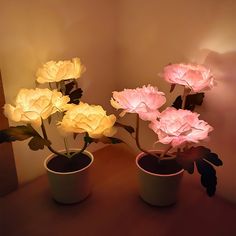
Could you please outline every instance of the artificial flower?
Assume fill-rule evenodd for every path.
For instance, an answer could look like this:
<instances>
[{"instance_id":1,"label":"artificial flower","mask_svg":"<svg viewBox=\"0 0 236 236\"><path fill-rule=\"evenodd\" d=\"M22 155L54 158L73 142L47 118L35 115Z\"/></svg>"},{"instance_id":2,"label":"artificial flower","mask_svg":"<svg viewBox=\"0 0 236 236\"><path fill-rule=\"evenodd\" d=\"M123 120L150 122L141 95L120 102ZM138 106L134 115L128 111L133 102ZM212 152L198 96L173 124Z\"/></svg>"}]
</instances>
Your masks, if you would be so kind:
<instances>
[{"instance_id":1,"label":"artificial flower","mask_svg":"<svg viewBox=\"0 0 236 236\"><path fill-rule=\"evenodd\" d=\"M202 65L186 64L171 64L164 67L164 71L163 76L166 81L172 84L177 84L182 85L188 88L193 92L195 93L211 89L214 85L214 79L212 74L210 70Z\"/></svg>"},{"instance_id":2,"label":"artificial flower","mask_svg":"<svg viewBox=\"0 0 236 236\"><path fill-rule=\"evenodd\" d=\"M81 62L79 58L73 58L70 62L69 60L56 62L54 61L50 61L45 64L40 68L38 70L36 73L37 81L38 83L57 82L70 79L78 79L85 70L85 68L81 63Z\"/></svg>"},{"instance_id":3,"label":"artificial flower","mask_svg":"<svg viewBox=\"0 0 236 236\"><path fill-rule=\"evenodd\" d=\"M159 142L165 144L171 144L173 148L182 145L180 144L189 143L196 143L200 140L202 140L208 137L208 133L214 129L206 122L198 119L199 114L192 112L188 110L177 109L169 107L163 111L160 115L159 121L153 121L149 126L158 136Z\"/></svg>"},{"instance_id":4,"label":"artificial flower","mask_svg":"<svg viewBox=\"0 0 236 236\"><path fill-rule=\"evenodd\" d=\"M123 109L123 112L119 115L122 116L127 112L130 113L137 113L142 120L150 120L148 121L154 120L158 117L160 113L158 110L166 101L166 99L163 92L158 91L158 88L150 85L146 86L141 87L143 88L129 89L124 89L124 90L120 92L114 91L113 93L113 97L111 100L111 104L114 108L119 109Z\"/></svg>"},{"instance_id":5,"label":"artificial flower","mask_svg":"<svg viewBox=\"0 0 236 236\"><path fill-rule=\"evenodd\" d=\"M35 89L21 89L18 94L15 101L15 106L8 104L4 104L4 114L11 120L15 122L20 122L27 123L31 124L36 127L40 127L42 123L42 119L45 120L51 115L58 111L62 111L66 105L70 100L68 96L63 96L62 93L55 90L50 90L46 88L44 89L37 88Z\"/></svg>"},{"instance_id":6,"label":"artificial flower","mask_svg":"<svg viewBox=\"0 0 236 236\"><path fill-rule=\"evenodd\" d=\"M114 126L116 119L115 115L106 115L106 111L99 105L90 105L86 103L80 102L79 105L75 105L71 106L64 116L62 120L59 124L59 129L66 133L83 133L87 132L91 138L100 138L103 136L111 137L116 133L116 129Z\"/></svg>"}]
</instances>

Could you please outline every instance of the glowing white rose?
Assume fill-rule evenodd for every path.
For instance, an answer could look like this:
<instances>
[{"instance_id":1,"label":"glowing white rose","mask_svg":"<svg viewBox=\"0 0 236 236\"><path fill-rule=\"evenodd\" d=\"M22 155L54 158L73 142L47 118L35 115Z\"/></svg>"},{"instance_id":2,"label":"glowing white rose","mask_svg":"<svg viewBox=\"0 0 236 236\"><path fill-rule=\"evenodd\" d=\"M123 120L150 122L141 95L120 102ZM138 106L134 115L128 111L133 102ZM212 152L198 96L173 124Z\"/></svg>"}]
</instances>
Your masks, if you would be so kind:
<instances>
[{"instance_id":1,"label":"glowing white rose","mask_svg":"<svg viewBox=\"0 0 236 236\"><path fill-rule=\"evenodd\" d=\"M57 82L64 80L72 79L76 79L80 77L83 72L85 71L85 67L81 64L81 62L79 58L73 58L72 61L67 60L65 61L60 61L56 62L54 61L50 61L45 64L40 68L38 70L36 74L37 80L38 83Z\"/></svg>"},{"instance_id":2,"label":"glowing white rose","mask_svg":"<svg viewBox=\"0 0 236 236\"><path fill-rule=\"evenodd\" d=\"M51 115L59 111L63 110L65 106L70 100L68 96L63 96L62 93L55 90L52 91L46 88L42 89L37 88L35 89L21 89L18 94L15 101L15 106L9 104L5 104L4 109L4 113L6 117L15 122L29 123L36 127L41 126L42 119L47 119Z\"/></svg>"},{"instance_id":3,"label":"glowing white rose","mask_svg":"<svg viewBox=\"0 0 236 236\"><path fill-rule=\"evenodd\" d=\"M71 106L64 116L62 120L59 124L59 129L66 133L83 133L87 132L91 138L99 138L103 136L111 137L116 133L116 129L114 125L116 121L116 116L112 115L107 116L105 110L101 106L97 105L88 105L90 104L80 102L80 104Z\"/></svg>"}]
</instances>

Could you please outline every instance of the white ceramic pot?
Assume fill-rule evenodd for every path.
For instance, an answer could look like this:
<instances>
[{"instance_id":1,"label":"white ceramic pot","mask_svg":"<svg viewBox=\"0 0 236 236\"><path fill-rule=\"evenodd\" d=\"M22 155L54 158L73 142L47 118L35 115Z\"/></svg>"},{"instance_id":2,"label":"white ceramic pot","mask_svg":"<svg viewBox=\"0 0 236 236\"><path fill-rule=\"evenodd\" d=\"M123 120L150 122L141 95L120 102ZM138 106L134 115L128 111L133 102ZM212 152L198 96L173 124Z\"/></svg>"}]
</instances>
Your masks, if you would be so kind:
<instances>
[{"instance_id":1,"label":"white ceramic pot","mask_svg":"<svg viewBox=\"0 0 236 236\"><path fill-rule=\"evenodd\" d=\"M57 155L53 154L49 155L44 162L44 166L47 172L49 183L53 197L57 202L66 204L70 204L79 202L83 200L90 194L91 190L90 171L94 158L92 154L87 151L82 152L87 155L91 160L91 162L87 166L82 169L76 171L63 173L54 171L49 169L47 165L49 161ZM72 151L79 151L79 149L73 149ZM63 151L58 151L61 153L65 152L65 150L61 150Z\"/></svg>"},{"instance_id":2,"label":"white ceramic pot","mask_svg":"<svg viewBox=\"0 0 236 236\"><path fill-rule=\"evenodd\" d=\"M157 174L149 172L142 168L138 163L141 158L145 155L147 154L143 153L140 153L136 158L136 165L138 170L139 192L140 195L143 200L148 203L155 206L168 206L174 204L177 200L180 185L181 181L184 171L183 169L175 173L171 174Z\"/></svg>"}]
</instances>

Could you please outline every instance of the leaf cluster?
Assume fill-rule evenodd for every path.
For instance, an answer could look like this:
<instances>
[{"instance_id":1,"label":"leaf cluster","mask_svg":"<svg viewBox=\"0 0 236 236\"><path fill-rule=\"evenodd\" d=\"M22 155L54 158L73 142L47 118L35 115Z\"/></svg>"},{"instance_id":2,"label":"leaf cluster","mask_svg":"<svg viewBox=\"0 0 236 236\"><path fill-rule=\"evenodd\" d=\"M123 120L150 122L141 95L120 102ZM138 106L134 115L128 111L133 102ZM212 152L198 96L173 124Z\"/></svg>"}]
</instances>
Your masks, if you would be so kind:
<instances>
[{"instance_id":1,"label":"leaf cluster","mask_svg":"<svg viewBox=\"0 0 236 236\"><path fill-rule=\"evenodd\" d=\"M211 152L211 150L203 146L199 146L195 147L192 147L183 151L178 151L176 154L176 160L188 173L193 174L196 167L198 172L201 176L201 183L204 188L206 188L206 193L207 191L208 196L212 196L215 194L217 182L216 170L215 170L214 166L218 167L223 165L223 163L220 159L216 153Z\"/></svg>"},{"instance_id":2,"label":"leaf cluster","mask_svg":"<svg viewBox=\"0 0 236 236\"><path fill-rule=\"evenodd\" d=\"M82 98L83 92L81 88L78 88L76 80L72 80L72 81L65 82L64 87L65 88L61 88L61 92L65 95L68 95L70 98L70 100L69 103L77 104L75 105L79 104L80 100L81 96Z\"/></svg>"},{"instance_id":3,"label":"leaf cluster","mask_svg":"<svg viewBox=\"0 0 236 236\"><path fill-rule=\"evenodd\" d=\"M30 149L36 151L44 148L44 146L49 146L51 145L50 141L45 139L30 125L23 125L19 126L14 126L7 128L9 129L0 130L0 143L6 142L21 141L26 140L30 138L28 145Z\"/></svg>"}]
</instances>

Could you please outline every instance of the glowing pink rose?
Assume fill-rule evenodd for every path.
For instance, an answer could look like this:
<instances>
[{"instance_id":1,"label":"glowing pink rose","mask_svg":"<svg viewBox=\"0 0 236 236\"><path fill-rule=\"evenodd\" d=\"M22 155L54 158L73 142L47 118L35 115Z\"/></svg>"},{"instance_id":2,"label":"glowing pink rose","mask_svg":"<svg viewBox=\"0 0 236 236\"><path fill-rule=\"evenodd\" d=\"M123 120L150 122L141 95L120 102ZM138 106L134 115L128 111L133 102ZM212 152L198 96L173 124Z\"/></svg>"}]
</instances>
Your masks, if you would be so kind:
<instances>
[{"instance_id":1,"label":"glowing pink rose","mask_svg":"<svg viewBox=\"0 0 236 236\"><path fill-rule=\"evenodd\" d=\"M153 121L149 126L158 136L159 142L166 144L171 144L174 148L186 142L190 142L195 143L208 137L208 133L214 129L206 122L198 119L199 114L186 110L171 108L169 107L161 113L159 121Z\"/></svg>"},{"instance_id":2,"label":"glowing pink rose","mask_svg":"<svg viewBox=\"0 0 236 236\"><path fill-rule=\"evenodd\" d=\"M120 92L116 92L118 91L113 92L113 97L111 100L111 104L114 108L119 109L123 109L124 111L119 115L122 116L126 114L124 113L135 113L139 114L139 117L144 120L150 120L148 121L154 120L158 117L160 113L157 109L161 107L166 101L166 99L163 92L158 91L158 88L150 85L146 86L141 87L143 88L129 89L125 89Z\"/></svg>"},{"instance_id":3,"label":"glowing pink rose","mask_svg":"<svg viewBox=\"0 0 236 236\"><path fill-rule=\"evenodd\" d=\"M186 86L194 92L198 92L210 89L214 86L214 79L211 73L211 71L202 65L186 64L170 64L170 65L165 66L163 75L165 80L170 83L173 84L178 84Z\"/></svg>"}]
</instances>

